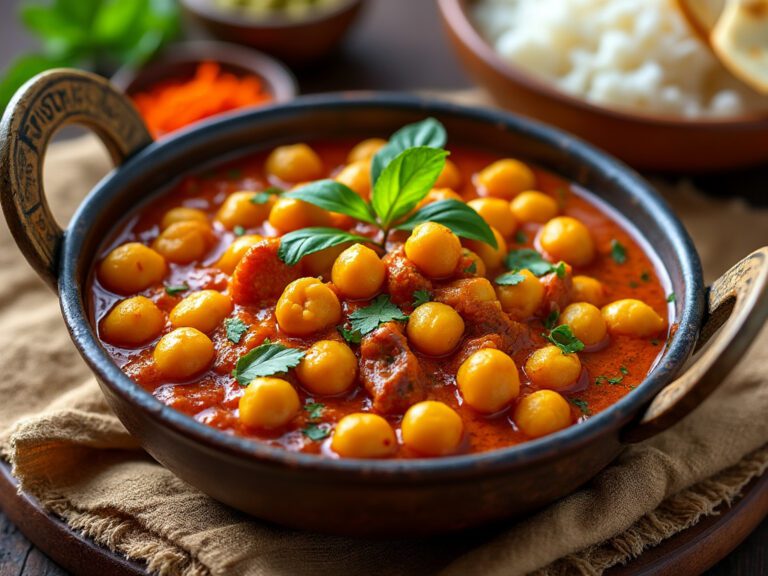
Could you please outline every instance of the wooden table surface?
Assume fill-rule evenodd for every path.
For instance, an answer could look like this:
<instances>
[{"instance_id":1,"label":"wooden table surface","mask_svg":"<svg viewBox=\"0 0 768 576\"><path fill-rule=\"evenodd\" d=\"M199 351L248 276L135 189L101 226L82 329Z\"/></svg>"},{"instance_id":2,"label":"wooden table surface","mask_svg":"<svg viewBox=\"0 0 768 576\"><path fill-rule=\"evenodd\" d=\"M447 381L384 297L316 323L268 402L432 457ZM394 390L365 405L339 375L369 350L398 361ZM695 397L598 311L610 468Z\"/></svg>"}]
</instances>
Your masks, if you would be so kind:
<instances>
[{"instance_id":1,"label":"wooden table surface","mask_svg":"<svg viewBox=\"0 0 768 576\"><path fill-rule=\"evenodd\" d=\"M369 6L341 49L325 63L297 73L302 92L359 89L397 90L434 89L458 89L471 87L471 83L456 61L439 23L433 0L370 0ZM0 511L0 576L62 575L67 574L30 543ZM737 548L737 549L708 572L707 576L756 576L768 573L768 519ZM714 194L738 191L751 202L762 205L768 204L764 183L768 182L768 167L736 173L696 179L696 183ZM0 70L6 67L14 56L34 47L34 42L16 23L13 14L21 0L0 0Z\"/></svg>"}]
</instances>

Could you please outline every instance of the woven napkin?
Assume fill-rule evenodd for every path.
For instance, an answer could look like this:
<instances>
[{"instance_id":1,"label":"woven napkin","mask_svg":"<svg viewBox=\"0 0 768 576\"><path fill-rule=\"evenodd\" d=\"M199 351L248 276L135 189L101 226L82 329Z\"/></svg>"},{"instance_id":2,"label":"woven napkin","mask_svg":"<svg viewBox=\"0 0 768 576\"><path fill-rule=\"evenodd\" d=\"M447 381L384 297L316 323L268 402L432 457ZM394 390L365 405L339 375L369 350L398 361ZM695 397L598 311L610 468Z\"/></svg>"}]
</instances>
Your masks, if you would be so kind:
<instances>
[{"instance_id":1,"label":"woven napkin","mask_svg":"<svg viewBox=\"0 0 768 576\"><path fill-rule=\"evenodd\" d=\"M0 444L23 488L73 527L106 547L148 564L150 570L164 575L385 574L511 575L535 572L542 574L599 574L608 567L624 562L692 524L738 495L741 487L768 468L768 328L723 385L706 403L674 428L646 442L628 447L613 464L580 490L523 521L431 539L367 540L320 535L280 528L240 514L199 493L148 457L109 411L95 381L71 344L54 295L45 288L22 258L4 224L0 228ZM682 185L667 194L694 237L709 281L754 248L768 244L768 212L746 207L738 201L713 201ZM60 220L64 223L85 192L109 169L106 153L92 137L53 146L46 161L48 194Z\"/></svg>"}]
</instances>

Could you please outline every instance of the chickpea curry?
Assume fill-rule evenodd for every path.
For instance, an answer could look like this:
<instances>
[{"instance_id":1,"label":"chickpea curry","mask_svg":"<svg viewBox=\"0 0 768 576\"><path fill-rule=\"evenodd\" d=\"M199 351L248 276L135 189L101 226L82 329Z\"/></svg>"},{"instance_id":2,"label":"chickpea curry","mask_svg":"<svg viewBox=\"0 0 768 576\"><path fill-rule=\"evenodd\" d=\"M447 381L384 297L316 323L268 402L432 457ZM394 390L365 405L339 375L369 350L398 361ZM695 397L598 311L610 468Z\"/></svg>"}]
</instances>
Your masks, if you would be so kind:
<instances>
[{"instance_id":1,"label":"chickpea curry","mask_svg":"<svg viewBox=\"0 0 768 576\"><path fill-rule=\"evenodd\" d=\"M574 425L610 406L642 382L662 351L671 327L671 300L650 256L619 222L586 193L553 174L513 158L501 158L486 151L447 146L444 126L432 118L400 129L388 140L315 142L282 146L185 179L127 219L102 251L92 273L91 311L101 342L123 371L160 401L218 429L291 450L344 458L430 457L484 451L525 442Z\"/></svg>"}]
</instances>

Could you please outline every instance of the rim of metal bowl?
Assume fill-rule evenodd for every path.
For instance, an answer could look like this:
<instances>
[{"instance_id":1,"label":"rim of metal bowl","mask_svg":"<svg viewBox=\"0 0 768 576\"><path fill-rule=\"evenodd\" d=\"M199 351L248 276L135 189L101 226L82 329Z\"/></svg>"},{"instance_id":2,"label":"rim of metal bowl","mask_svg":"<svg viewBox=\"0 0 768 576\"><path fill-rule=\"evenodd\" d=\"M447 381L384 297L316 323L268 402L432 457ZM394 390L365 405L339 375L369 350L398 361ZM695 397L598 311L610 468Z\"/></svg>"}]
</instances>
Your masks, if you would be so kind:
<instances>
[{"instance_id":1,"label":"rim of metal bowl","mask_svg":"<svg viewBox=\"0 0 768 576\"><path fill-rule=\"evenodd\" d=\"M394 93L341 93L301 97L293 101L225 117L220 120L185 130L148 146L102 180L85 199L74 216L62 247L59 288L62 311L74 342L97 376L116 393L187 440L232 457L256 459L260 464L293 469L299 468L348 478L353 472L365 481L395 482L404 480L455 479L532 463L590 442L605 430L624 425L669 382L692 350L702 315L704 287L699 259L689 236L666 202L632 169L586 143L557 129L498 110L468 107L439 100ZM198 146L201 139L237 131L241 125L325 109L370 107L422 111L426 114L461 117L520 134L532 140L567 149L576 158L614 180L630 195L651 209L679 257L685 285L677 331L671 338L664 357L638 387L612 406L586 421L545 437L514 446L490 451L437 458L377 460L335 459L311 454L297 453L219 431L165 405L134 382L120 370L100 344L91 326L83 299L83 284L79 281L77 264L89 224L100 217L102 192L113 186L120 187L138 174L162 165L165 158L174 157Z\"/></svg>"}]
</instances>

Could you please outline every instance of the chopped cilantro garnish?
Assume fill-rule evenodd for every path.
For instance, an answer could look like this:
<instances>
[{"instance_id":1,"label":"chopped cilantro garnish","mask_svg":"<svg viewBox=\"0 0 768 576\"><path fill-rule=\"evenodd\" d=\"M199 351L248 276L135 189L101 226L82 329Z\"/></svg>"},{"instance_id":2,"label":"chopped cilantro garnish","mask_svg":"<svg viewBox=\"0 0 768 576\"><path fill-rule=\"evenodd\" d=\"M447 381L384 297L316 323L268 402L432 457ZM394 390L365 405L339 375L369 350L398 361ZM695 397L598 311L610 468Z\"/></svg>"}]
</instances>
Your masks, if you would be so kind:
<instances>
[{"instance_id":1,"label":"chopped cilantro garnish","mask_svg":"<svg viewBox=\"0 0 768 576\"><path fill-rule=\"evenodd\" d=\"M509 270L513 272L518 272L521 270L526 269L536 276L542 276L557 270L555 265L544 259L542 255L535 250L531 249L519 249L517 250L511 250L506 257L506 265Z\"/></svg>"},{"instance_id":2,"label":"chopped cilantro garnish","mask_svg":"<svg viewBox=\"0 0 768 576\"><path fill-rule=\"evenodd\" d=\"M554 266L552 271L555 273L558 278L564 278L566 274L566 270L565 263L561 261L556 265Z\"/></svg>"},{"instance_id":3,"label":"chopped cilantro garnish","mask_svg":"<svg viewBox=\"0 0 768 576\"><path fill-rule=\"evenodd\" d=\"M165 291L168 295L172 296L176 296L181 293L189 290L189 286L185 283L177 285L164 285Z\"/></svg>"},{"instance_id":4,"label":"chopped cilantro garnish","mask_svg":"<svg viewBox=\"0 0 768 576\"><path fill-rule=\"evenodd\" d=\"M303 410L307 411L309 420L316 420L321 417L325 407L324 403L314 402L309 402L303 406Z\"/></svg>"},{"instance_id":5,"label":"chopped cilantro garnish","mask_svg":"<svg viewBox=\"0 0 768 576\"><path fill-rule=\"evenodd\" d=\"M666 300L668 303L672 303L676 302L676 296L675 292L670 292L672 293L668 294Z\"/></svg>"},{"instance_id":6,"label":"chopped cilantro garnish","mask_svg":"<svg viewBox=\"0 0 768 576\"><path fill-rule=\"evenodd\" d=\"M544 326L549 330L553 329L557 324L559 316L559 310L553 308L550 312L544 321Z\"/></svg>"},{"instance_id":7,"label":"chopped cilantro garnish","mask_svg":"<svg viewBox=\"0 0 768 576\"><path fill-rule=\"evenodd\" d=\"M343 338L348 342L352 344L361 344L362 334L358 330L348 329L338 325L337 329Z\"/></svg>"},{"instance_id":8,"label":"chopped cilantro garnish","mask_svg":"<svg viewBox=\"0 0 768 576\"><path fill-rule=\"evenodd\" d=\"M244 235L246 230L243 226L238 225L233 228L233 232L236 236L240 236Z\"/></svg>"},{"instance_id":9,"label":"chopped cilantro garnish","mask_svg":"<svg viewBox=\"0 0 768 576\"><path fill-rule=\"evenodd\" d=\"M624 366L622 364L619 369L621 373L625 375L629 374L629 370Z\"/></svg>"},{"instance_id":10,"label":"chopped cilantro garnish","mask_svg":"<svg viewBox=\"0 0 768 576\"><path fill-rule=\"evenodd\" d=\"M389 296L382 294L377 297L369 306L362 308L356 310L349 315L351 329L365 335L375 330L380 324L391 321L406 321L409 317L401 311L397 306L390 301Z\"/></svg>"},{"instance_id":11,"label":"chopped cilantro garnish","mask_svg":"<svg viewBox=\"0 0 768 576\"><path fill-rule=\"evenodd\" d=\"M318 424L313 422L309 422L306 427L302 429L302 433L306 436L313 441L318 441L324 439L330 435L330 429L329 425L325 424Z\"/></svg>"},{"instance_id":12,"label":"chopped cilantro garnish","mask_svg":"<svg viewBox=\"0 0 768 576\"><path fill-rule=\"evenodd\" d=\"M232 374L241 385L247 386L254 378L284 373L291 368L297 366L306 353L302 350L287 347L281 344L267 341L240 357Z\"/></svg>"},{"instance_id":13,"label":"chopped cilantro garnish","mask_svg":"<svg viewBox=\"0 0 768 576\"><path fill-rule=\"evenodd\" d=\"M546 339L559 348L563 354L566 354L578 352L584 349L584 345L582 341L577 338L573 333L571 329L568 325L563 324L552 329L547 333L542 334Z\"/></svg>"},{"instance_id":14,"label":"chopped cilantro garnish","mask_svg":"<svg viewBox=\"0 0 768 576\"><path fill-rule=\"evenodd\" d=\"M640 276L641 281L647 283L651 281L651 276L649 272L647 271L643 271Z\"/></svg>"},{"instance_id":15,"label":"chopped cilantro garnish","mask_svg":"<svg viewBox=\"0 0 768 576\"><path fill-rule=\"evenodd\" d=\"M507 272L496 277L494 281L497 285L513 286L521 283L525 280L525 276L518 272Z\"/></svg>"},{"instance_id":16,"label":"chopped cilantro garnish","mask_svg":"<svg viewBox=\"0 0 768 576\"><path fill-rule=\"evenodd\" d=\"M224 322L227 339L236 344L238 344L243 336L249 330L249 325L244 322L239 318L227 318Z\"/></svg>"},{"instance_id":17,"label":"chopped cilantro garnish","mask_svg":"<svg viewBox=\"0 0 768 576\"><path fill-rule=\"evenodd\" d=\"M586 400L574 398L569 398L569 401L581 410L584 415L591 415L591 411L588 403Z\"/></svg>"},{"instance_id":18,"label":"chopped cilantro garnish","mask_svg":"<svg viewBox=\"0 0 768 576\"><path fill-rule=\"evenodd\" d=\"M412 304L414 308L419 306L430 301L431 301L431 295L429 291L425 290L416 290L413 294L413 300Z\"/></svg>"},{"instance_id":19,"label":"chopped cilantro garnish","mask_svg":"<svg viewBox=\"0 0 768 576\"><path fill-rule=\"evenodd\" d=\"M618 264L624 264L627 259L627 254L626 247L617 240L612 238L611 245L611 256L614 261Z\"/></svg>"}]
</instances>

